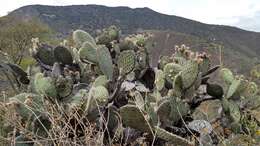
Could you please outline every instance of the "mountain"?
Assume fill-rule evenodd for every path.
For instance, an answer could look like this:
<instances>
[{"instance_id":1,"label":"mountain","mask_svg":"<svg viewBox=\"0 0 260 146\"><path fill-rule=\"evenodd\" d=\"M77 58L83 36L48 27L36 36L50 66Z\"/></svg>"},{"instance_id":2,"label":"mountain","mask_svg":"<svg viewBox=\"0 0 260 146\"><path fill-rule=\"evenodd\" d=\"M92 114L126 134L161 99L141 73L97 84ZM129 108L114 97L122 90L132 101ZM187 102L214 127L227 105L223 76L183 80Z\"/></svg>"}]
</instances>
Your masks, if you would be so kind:
<instances>
[{"instance_id":1,"label":"mountain","mask_svg":"<svg viewBox=\"0 0 260 146\"><path fill-rule=\"evenodd\" d=\"M156 43L155 47L151 49L154 60L158 59L158 54L168 54L171 52L175 45L180 45L184 43L195 49L213 53L216 62L217 62L220 54L219 48L220 44L223 48L223 59L225 64L230 67L236 68L238 72L248 71L253 65L260 62L260 33L240 29L235 27L219 25L210 25L191 20L176 16L161 14L148 8L140 8L132 9L128 7L110 7L95 5L84 5L62 6L29 5L29 6L22 7L10 13L9 16L16 16L21 19L30 19L34 17L38 18L43 22L47 24L62 35L68 35L73 30L81 28L94 34L95 30L104 28L111 25L115 25L120 27L123 33L134 33L138 31L149 31L155 35L153 39Z\"/></svg>"}]
</instances>

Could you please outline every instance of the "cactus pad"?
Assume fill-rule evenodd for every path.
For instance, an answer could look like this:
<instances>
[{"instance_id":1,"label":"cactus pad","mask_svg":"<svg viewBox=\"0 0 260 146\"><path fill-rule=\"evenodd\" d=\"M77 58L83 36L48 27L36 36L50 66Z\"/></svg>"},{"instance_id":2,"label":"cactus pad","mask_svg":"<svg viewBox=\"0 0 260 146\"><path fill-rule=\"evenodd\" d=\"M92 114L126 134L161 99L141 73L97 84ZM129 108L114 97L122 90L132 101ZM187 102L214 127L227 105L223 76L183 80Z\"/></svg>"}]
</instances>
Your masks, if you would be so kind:
<instances>
[{"instance_id":1,"label":"cactus pad","mask_svg":"<svg viewBox=\"0 0 260 146\"><path fill-rule=\"evenodd\" d=\"M182 72L181 70L182 84L184 89L186 89L193 85L195 82L198 76L199 71L198 69L198 65L197 63L193 61L189 61L183 68Z\"/></svg>"},{"instance_id":2,"label":"cactus pad","mask_svg":"<svg viewBox=\"0 0 260 146\"><path fill-rule=\"evenodd\" d=\"M237 91L238 87L239 88L241 81L239 80L234 79L231 84L228 90L226 97L229 98L233 96Z\"/></svg>"},{"instance_id":3,"label":"cactus pad","mask_svg":"<svg viewBox=\"0 0 260 146\"><path fill-rule=\"evenodd\" d=\"M38 73L35 75L34 84L35 88L38 93L41 94L52 97L56 97L57 95L56 86L55 88L54 81L53 82L52 78L48 77L44 77L42 73Z\"/></svg>"},{"instance_id":4,"label":"cactus pad","mask_svg":"<svg viewBox=\"0 0 260 146\"><path fill-rule=\"evenodd\" d=\"M240 110L238 105L234 102L233 101L229 101L229 112L231 119L235 122L239 122L241 118Z\"/></svg>"},{"instance_id":5,"label":"cactus pad","mask_svg":"<svg viewBox=\"0 0 260 146\"><path fill-rule=\"evenodd\" d=\"M242 96L248 97L253 96L255 96L258 92L258 88L257 84L253 82L249 82L246 87L246 88L243 93Z\"/></svg>"},{"instance_id":6,"label":"cactus pad","mask_svg":"<svg viewBox=\"0 0 260 146\"><path fill-rule=\"evenodd\" d=\"M137 58L138 66L142 69L144 69L149 66L148 62L147 61L147 57L148 57L146 53L143 51L138 51L137 54Z\"/></svg>"},{"instance_id":7,"label":"cactus pad","mask_svg":"<svg viewBox=\"0 0 260 146\"><path fill-rule=\"evenodd\" d=\"M164 88L165 84L165 76L163 71L161 70L156 70L155 80L155 84L158 91L160 91Z\"/></svg>"},{"instance_id":8,"label":"cactus pad","mask_svg":"<svg viewBox=\"0 0 260 146\"><path fill-rule=\"evenodd\" d=\"M96 44L94 38L88 33L82 30L77 30L73 32L73 39L78 47L81 47L82 46L84 42L88 42L94 45Z\"/></svg>"},{"instance_id":9,"label":"cactus pad","mask_svg":"<svg viewBox=\"0 0 260 146\"><path fill-rule=\"evenodd\" d=\"M183 92L182 89L182 83L181 74L180 73L176 75L173 83L174 95L171 96L181 97Z\"/></svg>"},{"instance_id":10,"label":"cactus pad","mask_svg":"<svg viewBox=\"0 0 260 146\"><path fill-rule=\"evenodd\" d=\"M114 73L113 69L112 58L109 51L107 47L103 46L99 46L97 49L97 56L99 67L103 74L107 76L109 80L113 80L113 71Z\"/></svg>"},{"instance_id":11,"label":"cactus pad","mask_svg":"<svg viewBox=\"0 0 260 146\"><path fill-rule=\"evenodd\" d=\"M19 81L23 84L29 84L30 80L28 79L27 74L22 68L15 64L9 63L5 64L10 67L11 71L15 76L16 77L17 77Z\"/></svg>"},{"instance_id":12,"label":"cactus pad","mask_svg":"<svg viewBox=\"0 0 260 146\"><path fill-rule=\"evenodd\" d=\"M172 124L177 122L179 121L181 117L179 116L186 116L188 113L189 109L188 105L182 102L181 102L179 98L171 97L175 99L164 99L164 101L160 103L160 104L157 110L157 113L161 122L163 123L172 125Z\"/></svg>"},{"instance_id":13,"label":"cactus pad","mask_svg":"<svg viewBox=\"0 0 260 146\"><path fill-rule=\"evenodd\" d=\"M106 87L108 83L108 80L106 76L104 75L100 75L102 76L98 76L95 80L93 84L93 87L103 86Z\"/></svg>"},{"instance_id":14,"label":"cactus pad","mask_svg":"<svg viewBox=\"0 0 260 146\"><path fill-rule=\"evenodd\" d=\"M207 93L211 96L219 98L222 98L224 93L223 89L220 85L216 84L207 84Z\"/></svg>"},{"instance_id":15,"label":"cactus pad","mask_svg":"<svg viewBox=\"0 0 260 146\"><path fill-rule=\"evenodd\" d=\"M135 91L134 95L136 106L140 109L144 110L145 101L144 100L140 92L136 91Z\"/></svg>"},{"instance_id":16,"label":"cactus pad","mask_svg":"<svg viewBox=\"0 0 260 146\"><path fill-rule=\"evenodd\" d=\"M168 142L175 145L186 146L195 146L195 144L191 142L186 139L174 134L167 131L163 129L156 126L155 128L155 132L156 136L166 141L167 142Z\"/></svg>"},{"instance_id":17,"label":"cactus pad","mask_svg":"<svg viewBox=\"0 0 260 146\"><path fill-rule=\"evenodd\" d=\"M129 40L125 40L121 42L120 43L119 45L120 51L129 50L133 50L135 47L133 42Z\"/></svg>"},{"instance_id":18,"label":"cactus pad","mask_svg":"<svg viewBox=\"0 0 260 146\"><path fill-rule=\"evenodd\" d=\"M54 48L54 56L57 62L64 64L68 64L69 65L73 63L73 57L69 50L66 48L62 46L57 46L59 47Z\"/></svg>"},{"instance_id":19,"label":"cactus pad","mask_svg":"<svg viewBox=\"0 0 260 146\"><path fill-rule=\"evenodd\" d=\"M158 62L158 69L162 69L160 70L164 69L164 66L169 63L171 62L171 60L169 56L160 56L160 58Z\"/></svg>"},{"instance_id":20,"label":"cactus pad","mask_svg":"<svg viewBox=\"0 0 260 146\"><path fill-rule=\"evenodd\" d=\"M123 74L124 75L129 73L134 69L135 65L135 52L131 50L127 50L122 52L121 52L118 58L118 62L117 62L119 70L120 70L121 74Z\"/></svg>"},{"instance_id":21,"label":"cactus pad","mask_svg":"<svg viewBox=\"0 0 260 146\"><path fill-rule=\"evenodd\" d=\"M36 94L22 93L21 93L17 95L11 98L10 97L10 102L13 103L15 103L14 106L15 111L23 118L21 119L27 120L32 115L36 114L36 115L43 111L43 104L42 97Z\"/></svg>"},{"instance_id":22,"label":"cactus pad","mask_svg":"<svg viewBox=\"0 0 260 146\"><path fill-rule=\"evenodd\" d=\"M174 80L176 75L181 71L182 71L182 67L180 65L173 63L169 63L165 65L163 70L165 75L166 80L171 83L173 83Z\"/></svg>"},{"instance_id":23,"label":"cactus pad","mask_svg":"<svg viewBox=\"0 0 260 146\"><path fill-rule=\"evenodd\" d=\"M52 66L56 60L55 59L53 49L51 46L47 45L42 45L37 49L37 53L35 55L37 59L43 63L43 64Z\"/></svg>"},{"instance_id":24,"label":"cactus pad","mask_svg":"<svg viewBox=\"0 0 260 146\"><path fill-rule=\"evenodd\" d=\"M222 70L221 68L220 74L221 76L225 82L225 83L230 84L232 83L235 78L234 77L233 73L227 68L223 68Z\"/></svg>"},{"instance_id":25,"label":"cactus pad","mask_svg":"<svg viewBox=\"0 0 260 146\"><path fill-rule=\"evenodd\" d=\"M68 79L64 78L61 76L59 76L55 83L55 86L58 94L60 98L64 98L68 96L72 93L73 87L72 81Z\"/></svg>"},{"instance_id":26,"label":"cactus pad","mask_svg":"<svg viewBox=\"0 0 260 146\"><path fill-rule=\"evenodd\" d=\"M112 41L113 40L118 40L120 34L119 29L115 26L110 26L108 29L108 34Z\"/></svg>"},{"instance_id":27,"label":"cactus pad","mask_svg":"<svg viewBox=\"0 0 260 146\"><path fill-rule=\"evenodd\" d=\"M96 86L98 87L94 87L93 92L93 96L96 101L97 101L98 105L102 106L103 105L104 105L108 102L109 94L108 90L103 86Z\"/></svg>"},{"instance_id":28,"label":"cactus pad","mask_svg":"<svg viewBox=\"0 0 260 146\"><path fill-rule=\"evenodd\" d=\"M210 60L209 58L205 56L202 61L199 65L199 69L201 73L202 71L202 76L206 74L210 68L211 65Z\"/></svg>"},{"instance_id":29,"label":"cactus pad","mask_svg":"<svg viewBox=\"0 0 260 146\"><path fill-rule=\"evenodd\" d=\"M87 42L83 43L83 44L78 53L79 53L79 56L81 60L86 61L93 63L97 63L98 62L97 59L97 53L96 46L95 46L92 44L88 42Z\"/></svg>"},{"instance_id":30,"label":"cactus pad","mask_svg":"<svg viewBox=\"0 0 260 146\"><path fill-rule=\"evenodd\" d=\"M134 105L126 105L120 108L120 114L124 125L126 125L128 127L133 128L139 130L143 132L147 132L151 133L151 129L150 129L149 125L146 120L143 113Z\"/></svg>"}]
</instances>

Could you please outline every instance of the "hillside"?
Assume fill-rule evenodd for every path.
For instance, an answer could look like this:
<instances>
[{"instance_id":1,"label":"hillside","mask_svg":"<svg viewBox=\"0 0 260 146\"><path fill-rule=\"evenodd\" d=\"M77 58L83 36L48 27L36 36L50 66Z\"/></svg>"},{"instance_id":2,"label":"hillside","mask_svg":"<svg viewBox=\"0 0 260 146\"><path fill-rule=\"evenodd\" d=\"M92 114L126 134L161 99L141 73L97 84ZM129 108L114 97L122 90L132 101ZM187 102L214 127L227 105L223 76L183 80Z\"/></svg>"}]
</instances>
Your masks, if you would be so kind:
<instances>
[{"instance_id":1,"label":"hillside","mask_svg":"<svg viewBox=\"0 0 260 146\"><path fill-rule=\"evenodd\" d=\"M139 8L133 9L126 7L109 7L94 5L57 6L30 5L20 8L10 13L9 15L18 17L24 19L29 19L33 17L37 17L52 28L61 34L61 36L68 35L73 30L80 28L93 33L94 34L96 29L101 29L108 26L113 25L119 26L123 33L133 33L137 31L152 30L155 37L154 41L157 42L158 46L166 46L162 48L155 47L151 54L156 57L159 52L167 53L174 45L179 45L186 43L191 46L195 46L194 49L202 49L203 46L207 51L214 52L218 52L215 48L220 45L224 45L224 57L228 59L226 61L229 67L236 67L240 71L247 71L259 60L260 50L260 33L243 30L235 27L216 25L210 25L175 16L161 14L148 8ZM162 38L167 36L171 33L169 40L165 42ZM213 50L208 50L205 48L213 48Z\"/></svg>"}]
</instances>

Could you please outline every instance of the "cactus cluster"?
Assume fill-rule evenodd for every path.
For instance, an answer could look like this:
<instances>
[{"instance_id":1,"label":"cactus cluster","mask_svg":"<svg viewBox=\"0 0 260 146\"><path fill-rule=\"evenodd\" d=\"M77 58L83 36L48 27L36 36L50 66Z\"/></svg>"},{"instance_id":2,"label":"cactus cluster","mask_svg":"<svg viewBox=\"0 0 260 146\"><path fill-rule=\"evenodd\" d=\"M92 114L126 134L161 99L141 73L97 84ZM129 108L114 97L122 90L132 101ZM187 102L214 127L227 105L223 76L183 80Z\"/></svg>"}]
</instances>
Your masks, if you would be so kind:
<instances>
[{"instance_id":1,"label":"cactus cluster","mask_svg":"<svg viewBox=\"0 0 260 146\"><path fill-rule=\"evenodd\" d=\"M257 84L251 81L246 80L244 76L240 75L234 75L230 70L226 68L222 68L220 72L220 74L225 84L224 92L222 100L221 100L223 108L224 113L227 117L228 121L225 126L229 127L234 133L243 133L241 132L249 133L255 133L258 129L257 124L257 120L251 117L253 115L248 113L250 110L254 111L254 109L260 106L259 98L260 98L257 94L258 92L258 88ZM250 124L257 125L250 128ZM249 124L245 124L245 122L247 123Z\"/></svg>"},{"instance_id":2,"label":"cactus cluster","mask_svg":"<svg viewBox=\"0 0 260 146\"><path fill-rule=\"evenodd\" d=\"M31 145L37 141L41 144L51 145L62 144L58 142L60 134L66 134L71 141L75 140L73 144L81 145L88 127L94 124L95 134L103 133L101 139L103 145L120 144L131 144L141 137L145 137L148 144L160 145L167 144L194 146L200 144L204 144L206 137L216 144L221 143L220 139L215 139L210 121L194 119L193 112L204 102L211 100L220 100L223 108L223 116L220 120L224 125L229 126L236 132L251 132L259 127L259 121L250 119L251 113L244 114L248 108L253 109L260 105L260 102L250 102L254 99L259 99L257 85L241 76L234 76L230 70L222 68L220 72L225 84L223 87L209 81L210 75L217 70L220 66L211 66L209 54L203 53L195 53L184 45L176 48L172 56L161 56L157 68L152 68L149 63L149 55L146 44L150 35L145 33L133 35L121 38L119 29L114 26L105 29L95 38L83 30L77 30L72 33L75 46L60 46L54 47L34 41L34 47L31 52L38 64L29 68L27 72L23 71L19 66L8 63L2 63L0 68L13 73L16 81L27 88L21 93L9 99L5 106L8 107L6 111L7 115L12 117L16 130L16 143L23 141L31 141L23 145ZM250 128L242 128L246 126L251 125ZM75 129L68 129L69 125ZM48 142L44 139L53 139ZM224 119L228 119L229 125Z\"/></svg>"}]
</instances>

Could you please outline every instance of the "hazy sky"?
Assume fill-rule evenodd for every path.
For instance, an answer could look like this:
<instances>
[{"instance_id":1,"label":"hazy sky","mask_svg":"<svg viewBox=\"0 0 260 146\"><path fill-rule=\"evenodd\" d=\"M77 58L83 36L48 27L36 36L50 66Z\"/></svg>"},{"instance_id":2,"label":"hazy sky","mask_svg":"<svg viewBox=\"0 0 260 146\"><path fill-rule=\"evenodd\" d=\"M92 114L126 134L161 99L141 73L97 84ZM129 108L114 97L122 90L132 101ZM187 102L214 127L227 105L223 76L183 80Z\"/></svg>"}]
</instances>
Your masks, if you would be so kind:
<instances>
[{"instance_id":1,"label":"hazy sky","mask_svg":"<svg viewBox=\"0 0 260 146\"><path fill-rule=\"evenodd\" d=\"M243 28L248 30L259 31L260 33L260 0L0 0L0 16L6 15L9 12L22 6L33 4L56 5L70 5L83 4L81 5L90 4L97 4L111 6L128 6L132 8L141 7L148 7L154 10L165 14L181 16L187 18L210 24L216 24L231 25Z\"/></svg>"}]
</instances>

